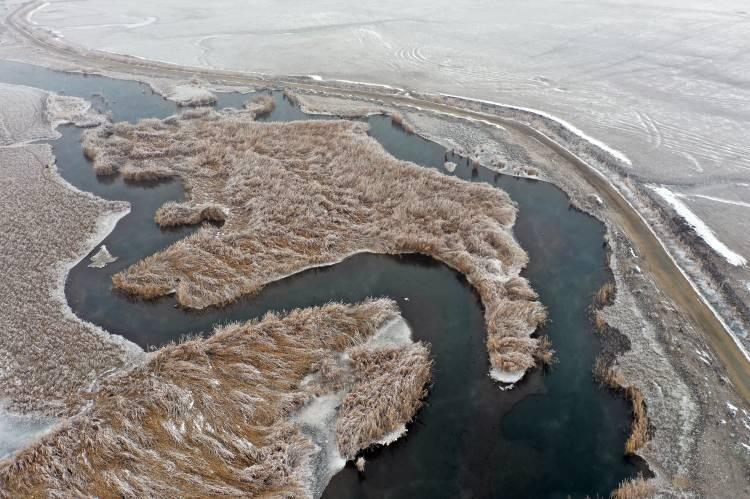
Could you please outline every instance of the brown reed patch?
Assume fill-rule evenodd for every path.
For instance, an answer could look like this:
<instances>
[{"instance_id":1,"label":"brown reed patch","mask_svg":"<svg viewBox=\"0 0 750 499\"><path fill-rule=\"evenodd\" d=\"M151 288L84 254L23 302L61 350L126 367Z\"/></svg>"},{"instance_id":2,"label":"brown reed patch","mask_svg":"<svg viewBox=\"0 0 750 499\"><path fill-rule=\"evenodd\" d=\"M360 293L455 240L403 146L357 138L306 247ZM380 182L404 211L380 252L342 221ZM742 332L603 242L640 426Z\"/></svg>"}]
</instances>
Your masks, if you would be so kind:
<instances>
[{"instance_id":1,"label":"brown reed patch","mask_svg":"<svg viewBox=\"0 0 750 499\"><path fill-rule=\"evenodd\" d=\"M113 276L114 287L145 299L174 293L179 304L193 309L226 304L243 295L255 293L266 284L306 268L334 263L352 254L365 251L387 254L418 252L436 258L464 274L482 298L488 332L488 354L493 368L519 370L533 366L539 340L530 337L547 313L526 281L518 276L528 259L511 234L517 208L504 192L484 184L466 182L393 158L373 139L367 136L365 124L345 121L319 121L270 124L253 122L253 112L217 112L205 109L192 110L165 120L144 120L136 124L120 123L86 133L83 143L98 172L166 169L182 180L189 197L184 203L167 203L157 214L156 221L165 225L198 222L223 217L223 227L206 227Z\"/></svg>"},{"instance_id":2,"label":"brown reed patch","mask_svg":"<svg viewBox=\"0 0 750 499\"><path fill-rule=\"evenodd\" d=\"M192 339L167 346L151 354L145 364L107 380L91 397L91 408L67 422L65 426L0 465L0 490L12 497L46 496L195 497L218 496L292 497L307 496L314 445L290 419L314 394L304 389L300 383L328 358L351 353L355 381L342 409L346 434L339 433L339 440L349 456L391 431L393 426L407 423L417 411L430 377L426 346L413 344L381 350L362 346L383 324L399 315L394 301L372 300L356 305L335 304L293 311L283 316L269 312L262 320L220 327L207 339Z\"/></svg>"},{"instance_id":3,"label":"brown reed patch","mask_svg":"<svg viewBox=\"0 0 750 499\"><path fill-rule=\"evenodd\" d=\"M383 348L374 350L362 347L355 348L350 355L356 380L354 385L342 402L337 426L338 446L345 458L353 459L359 449L366 448L372 443L397 430L410 420L420 407L427 394L426 386L431 377L431 364L428 348L419 342L406 348L400 347ZM377 406L373 406L372 400L378 400Z\"/></svg>"},{"instance_id":4,"label":"brown reed patch","mask_svg":"<svg viewBox=\"0 0 750 499\"><path fill-rule=\"evenodd\" d=\"M655 497L656 493L656 488L651 481L650 481L640 476L639 477L622 481L617 489L611 493L610 498L613 499L649 499Z\"/></svg>"},{"instance_id":5,"label":"brown reed patch","mask_svg":"<svg viewBox=\"0 0 750 499\"><path fill-rule=\"evenodd\" d=\"M257 96L245 103L244 107L254 115L254 117L257 117L269 114L275 109L275 103L271 95L262 94Z\"/></svg>"},{"instance_id":6,"label":"brown reed patch","mask_svg":"<svg viewBox=\"0 0 750 499\"><path fill-rule=\"evenodd\" d=\"M615 294L616 290L615 283L610 281L603 285L594 295L594 306L598 308L610 304L614 299Z\"/></svg>"},{"instance_id":7,"label":"brown reed patch","mask_svg":"<svg viewBox=\"0 0 750 499\"><path fill-rule=\"evenodd\" d=\"M613 368L608 366L601 359L597 359L594 369L594 375L603 385L607 386L616 391L623 393L626 398L630 401L632 418L631 429L629 437L626 442L624 451L626 455L633 455L649 441L649 433L647 411L645 401L641 392L634 385L628 385L620 372Z\"/></svg>"},{"instance_id":8,"label":"brown reed patch","mask_svg":"<svg viewBox=\"0 0 750 499\"><path fill-rule=\"evenodd\" d=\"M402 128L406 133L411 135L415 133L415 129L413 125L409 122L406 119L400 112L394 112L390 114L392 123L396 124Z\"/></svg>"}]
</instances>

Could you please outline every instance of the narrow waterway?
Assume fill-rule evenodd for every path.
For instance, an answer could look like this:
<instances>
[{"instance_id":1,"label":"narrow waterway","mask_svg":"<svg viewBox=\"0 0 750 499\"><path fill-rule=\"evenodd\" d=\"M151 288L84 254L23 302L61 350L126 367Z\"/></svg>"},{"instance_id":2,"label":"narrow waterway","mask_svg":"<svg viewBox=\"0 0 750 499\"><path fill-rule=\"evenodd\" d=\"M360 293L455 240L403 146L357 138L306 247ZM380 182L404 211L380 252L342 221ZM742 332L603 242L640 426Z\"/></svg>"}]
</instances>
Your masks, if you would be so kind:
<instances>
[{"instance_id":1,"label":"narrow waterway","mask_svg":"<svg viewBox=\"0 0 750 499\"><path fill-rule=\"evenodd\" d=\"M111 275L181 238L194 229L160 230L152 220L155 210L166 201L184 196L178 181L147 185L125 183L120 177L97 178L80 150L80 129L63 126L61 139L52 142L60 174L71 184L105 198L130 201L132 210L103 242L119 260L103 269L88 268L88 257L70 272L65 293L75 314L145 347L158 346L188 333L209 332L218 324L257 317L270 310L286 310L338 300L352 303L371 296L387 296L397 300L417 339L430 342L435 363L434 382L428 399L406 437L390 447L370 451L365 475L360 475L351 465L334 477L324 495L331 498L370 497L432 498L437 497L605 497L621 480L636 473L636 464L622 456L630 421L628 403L595 383L590 373L600 346L586 315L592 293L610 277L605 265L602 224L571 208L564 193L550 184L504 176L482 167L473 172L464 158L451 158L459 165L454 174L467 180L485 182L502 188L520 205L515 235L531 259L525 274L550 312L550 322L544 331L553 341L560 362L547 371L534 370L511 391L502 391L489 379L482 308L477 294L460 274L426 256L357 255L331 267L306 271L267 286L261 293L224 308L194 313L175 307L172 297L150 302L133 300L111 290ZM178 109L139 83L55 72L32 66L0 61L0 80L93 99L98 109L111 112L115 121L168 116ZM445 148L404 131L384 116L369 117L370 132L393 156L443 171ZM276 108L264 121L289 121L308 117L275 92ZM248 96L225 94L220 97L218 107L240 105Z\"/></svg>"}]
</instances>

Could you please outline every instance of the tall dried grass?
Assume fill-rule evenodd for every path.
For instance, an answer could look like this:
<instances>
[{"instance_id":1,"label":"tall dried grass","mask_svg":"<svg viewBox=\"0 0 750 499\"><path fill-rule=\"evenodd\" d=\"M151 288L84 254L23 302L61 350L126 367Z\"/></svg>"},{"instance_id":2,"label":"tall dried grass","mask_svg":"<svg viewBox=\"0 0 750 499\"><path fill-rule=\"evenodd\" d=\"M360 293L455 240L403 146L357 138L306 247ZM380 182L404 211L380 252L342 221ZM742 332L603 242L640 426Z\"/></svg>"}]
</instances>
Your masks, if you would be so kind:
<instances>
[{"instance_id":1,"label":"tall dried grass","mask_svg":"<svg viewBox=\"0 0 750 499\"><path fill-rule=\"evenodd\" d=\"M651 481L639 476L639 477L632 479L624 480L619 486L610 496L611 499L649 499L655 497L656 493L656 488Z\"/></svg>"},{"instance_id":2,"label":"tall dried grass","mask_svg":"<svg viewBox=\"0 0 750 499\"><path fill-rule=\"evenodd\" d=\"M632 419L630 435L625 445L625 455L633 455L647 443L649 439L649 433L647 411L645 401L641 392L634 386L627 383L621 373L615 369L607 365L601 359L597 359L594 369L594 373L601 383L616 391L622 392L631 403Z\"/></svg>"},{"instance_id":3,"label":"tall dried grass","mask_svg":"<svg viewBox=\"0 0 750 499\"><path fill-rule=\"evenodd\" d=\"M337 425L338 445L340 452L348 459L353 459L359 449L366 448L372 443L399 429L405 421L409 421L421 406L423 398L427 395L426 386L431 377L431 364L428 348L419 342L406 347L382 348L374 351L364 347L357 348L350 355L356 379L355 385L343 400Z\"/></svg>"},{"instance_id":4,"label":"tall dried grass","mask_svg":"<svg viewBox=\"0 0 750 499\"><path fill-rule=\"evenodd\" d=\"M275 103L271 95L264 95L266 94L257 96L245 103L244 107L254 115L254 117L257 117L269 114L275 109Z\"/></svg>"},{"instance_id":5,"label":"tall dried grass","mask_svg":"<svg viewBox=\"0 0 750 499\"><path fill-rule=\"evenodd\" d=\"M415 130L414 126L409 122L406 119L400 112L394 112L390 114L392 123L399 125L407 134L414 134Z\"/></svg>"},{"instance_id":6,"label":"tall dried grass","mask_svg":"<svg viewBox=\"0 0 750 499\"><path fill-rule=\"evenodd\" d=\"M601 286L597 291L594 296L594 307L601 307L610 304L613 300L615 295L616 289L614 282L610 281Z\"/></svg>"},{"instance_id":7,"label":"tall dried grass","mask_svg":"<svg viewBox=\"0 0 750 499\"><path fill-rule=\"evenodd\" d=\"M418 252L431 256L462 272L482 296L488 332L487 345L492 368L517 371L533 366L540 342L530 336L547 315L526 281L518 276L528 259L511 234L517 208L504 192L484 184L466 182L395 159L367 134L365 124L345 121L322 121L267 124L253 122L253 113L222 113L204 110L165 120L144 120L135 125L121 123L85 134L84 147L99 174L121 169L167 169L182 179L189 198L185 203L167 205L157 213L157 222L169 225L206 220L202 207L209 206L226 216L223 228L205 227L161 252L148 257L113 277L114 287L146 299L174 292L179 305L195 308L226 304L245 294L255 293L267 283L309 267L333 263L359 251L391 254Z\"/></svg>"},{"instance_id":8,"label":"tall dried grass","mask_svg":"<svg viewBox=\"0 0 750 499\"><path fill-rule=\"evenodd\" d=\"M0 271L3 277L3 290L0 294L0 397L16 412L41 411L48 414L66 414L77 409L82 401L75 393L88 387L105 372L122 367L139 355L137 347L77 319L68 311L63 292L65 265L84 256L93 248L92 237L101 230L99 225L107 215L122 211L127 207L120 202L109 202L71 190L49 166L54 160L49 145L34 144L0 149Z\"/></svg>"},{"instance_id":9,"label":"tall dried grass","mask_svg":"<svg viewBox=\"0 0 750 499\"><path fill-rule=\"evenodd\" d=\"M0 495L15 497L44 496L155 497L207 497L220 495L266 497L306 497L313 467L310 462L316 447L289 418L312 396L300 383L329 357L351 353L356 380L345 402L338 437L349 457L397 424L406 424L415 414L430 376L426 347L413 344L382 351L370 351L361 345L386 322L399 314L391 300L373 300L357 305L330 304L323 307L296 310L285 316L269 313L261 320L221 327L210 337L170 345L152 354L144 365L107 381L92 397L90 409L50 436L0 465Z\"/></svg>"}]
</instances>

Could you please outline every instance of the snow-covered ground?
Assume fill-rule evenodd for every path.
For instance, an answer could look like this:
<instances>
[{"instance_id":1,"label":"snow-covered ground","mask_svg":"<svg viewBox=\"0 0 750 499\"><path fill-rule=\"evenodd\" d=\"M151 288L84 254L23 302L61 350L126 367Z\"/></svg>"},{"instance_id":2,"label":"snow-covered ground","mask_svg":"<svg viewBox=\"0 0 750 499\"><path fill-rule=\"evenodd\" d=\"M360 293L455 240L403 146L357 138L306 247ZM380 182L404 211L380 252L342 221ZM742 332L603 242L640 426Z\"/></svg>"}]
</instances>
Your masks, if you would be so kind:
<instances>
[{"instance_id":1,"label":"snow-covered ground","mask_svg":"<svg viewBox=\"0 0 750 499\"><path fill-rule=\"evenodd\" d=\"M647 183L688 186L711 186L717 198L731 198L739 178L750 182L750 141L746 140L746 123L750 122L750 13L746 1L666 0L634 3L628 0L570 2L557 0L491 2L487 0L469 2L369 0L262 1L221 0L208 4L195 0L157 0L149 3L124 0L51 0L30 13L30 21L62 35L66 41L101 50L193 66L279 74L311 75L315 80L362 81L421 91L461 95L544 111L584 136L632 162L631 175ZM720 240L734 229L708 208L703 219Z\"/></svg>"},{"instance_id":2,"label":"snow-covered ground","mask_svg":"<svg viewBox=\"0 0 750 499\"><path fill-rule=\"evenodd\" d=\"M656 186L650 187L658 194L682 217L689 223L700 237L715 251L724 258L731 264L737 266L743 266L747 264L747 259L732 250L723 243L705 223L702 219L697 216L682 200L683 196L676 193L664 187Z\"/></svg>"},{"instance_id":3,"label":"snow-covered ground","mask_svg":"<svg viewBox=\"0 0 750 499\"><path fill-rule=\"evenodd\" d=\"M46 417L39 417L28 415L19 415L8 412L2 404L0 404L0 459L12 453L27 444L34 439L43 435L49 431L55 423L54 419Z\"/></svg>"}]
</instances>

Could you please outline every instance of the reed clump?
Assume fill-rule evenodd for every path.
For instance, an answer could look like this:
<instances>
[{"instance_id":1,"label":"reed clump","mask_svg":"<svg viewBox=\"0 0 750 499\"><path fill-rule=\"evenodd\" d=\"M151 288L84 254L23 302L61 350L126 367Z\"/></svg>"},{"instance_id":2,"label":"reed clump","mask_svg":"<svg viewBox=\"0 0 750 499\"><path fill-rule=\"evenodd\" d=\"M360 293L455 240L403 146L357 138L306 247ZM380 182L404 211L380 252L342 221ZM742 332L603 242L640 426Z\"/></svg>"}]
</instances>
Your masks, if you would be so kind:
<instances>
[{"instance_id":1,"label":"reed clump","mask_svg":"<svg viewBox=\"0 0 750 499\"><path fill-rule=\"evenodd\" d=\"M431 377L432 362L429 358L429 349L422 342L403 347L393 347L374 350L363 347L356 348L350 355L356 382L342 402L337 427L338 447L343 456L348 459L353 459L358 451L394 432L404 426L404 421L409 421L422 405L422 401L427 395L427 385Z\"/></svg>"},{"instance_id":2,"label":"reed clump","mask_svg":"<svg viewBox=\"0 0 750 499\"><path fill-rule=\"evenodd\" d=\"M353 305L335 304L293 311L287 315L269 314L256 321L219 327L208 339L195 338L154 351L144 364L108 380L92 395L90 408L44 439L0 465L0 490L9 496L190 497L233 496L274 497L308 497L316 446L295 423L292 415L314 396L301 383L327 358L351 356L354 383L346 386L352 396L347 396L341 427L359 437L353 440L339 432L338 439L349 457L387 433L395 425L408 423L415 415L430 377L426 346L411 343L383 350L369 350L365 343L383 324L399 315L394 301L380 299Z\"/></svg>"},{"instance_id":3,"label":"reed clump","mask_svg":"<svg viewBox=\"0 0 750 499\"><path fill-rule=\"evenodd\" d=\"M275 108L275 103L271 95L267 95L263 94L255 97L244 104L244 107L256 117L267 115L271 113Z\"/></svg>"},{"instance_id":4,"label":"reed clump","mask_svg":"<svg viewBox=\"0 0 750 499\"><path fill-rule=\"evenodd\" d=\"M621 373L612 367L607 365L602 359L597 359L594 369L594 373L601 383L616 391L623 393L631 405L632 422L630 434L626 442L624 451L626 455L633 455L647 443L649 439L649 433L647 411L645 400L641 392L634 386L627 383Z\"/></svg>"},{"instance_id":5,"label":"reed clump","mask_svg":"<svg viewBox=\"0 0 750 499\"><path fill-rule=\"evenodd\" d=\"M227 215L223 206L210 203L203 204L167 202L158 210L155 216L155 222L163 227L173 227L177 226L198 224L205 221L220 224L224 223Z\"/></svg>"},{"instance_id":6,"label":"reed clump","mask_svg":"<svg viewBox=\"0 0 750 499\"><path fill-rule=\"evenodd\" d=\"M603 285L597 291L594 296L594 303L595 307L599 308L606 305L611 304L614 299L616 288L614 282L610 281Z\"/></svg>"},{"instance_id":7,"label":"reed clump","mask_svg":"<svg viewBox=\"0 0 750 499\"><path fill-rule=\"evenodd\" d=\"M646 411L646 407L644 399L640 391L631 385L625 388L626 394L632 405L632 414L633 420L631 428L631 433L625 445L625 453L629 455L633 455L648 442L648 421Z\"/></svg>"},{"instance_id":8,"label":"reed clump","mask_svg":"<svg viewBox=\"0 0 750 499\"><path fill-rule=\"evenodd\" d=\"M400 112L394 112L390 114L392 123L396 124L402 128L405 132L411 135L415 133L415 129L413 125L408 121L406 119Z\"/></svg>"},{"instance_id":9,"label":"reed clump","mask_svg":"<svg viewBox=\"0 0 750 499\"><path fill-rule=\"evenodd\" d=\"M639 477L622 481L617 489L611 493L610 498L613 499L650 499L656 496L656 487L652 482L640 476Z\"/></svg>"},{"instance_id":10,"label":"reed clump","mask_svg":"<svg viewBox=\"0 0 750 499\"><path fill-rule=\"evenodd\" d=\"M283 123L255 123L253 112L218 112L205 109L162 120L143 120L137 124L121 123L88 132L83 141L98 174L118 169L168 169L183 182L188 198L184 203L168 204L157 213L156 221L167 225L201 222L211 216L200 207L211 206L214 214L223 213L224 223L221 228L206 226L168 248L141 261L113 277L114 287L145 299L173 293L181 306L199 309L228 303L243 295L255 293L266 284L303 269L334 263L361 251L389 254L420 252L441 261L464 274L482 298L488 333L488 352L493 370L521 372L534 365L540 340L530 337L547 313L526 281L518 276L528 257L511 235L517 209L505 192L484 184L466 182L393 158L368 134L364 123L345 121L318 121Z\"/></svg>"}]
</instances>

